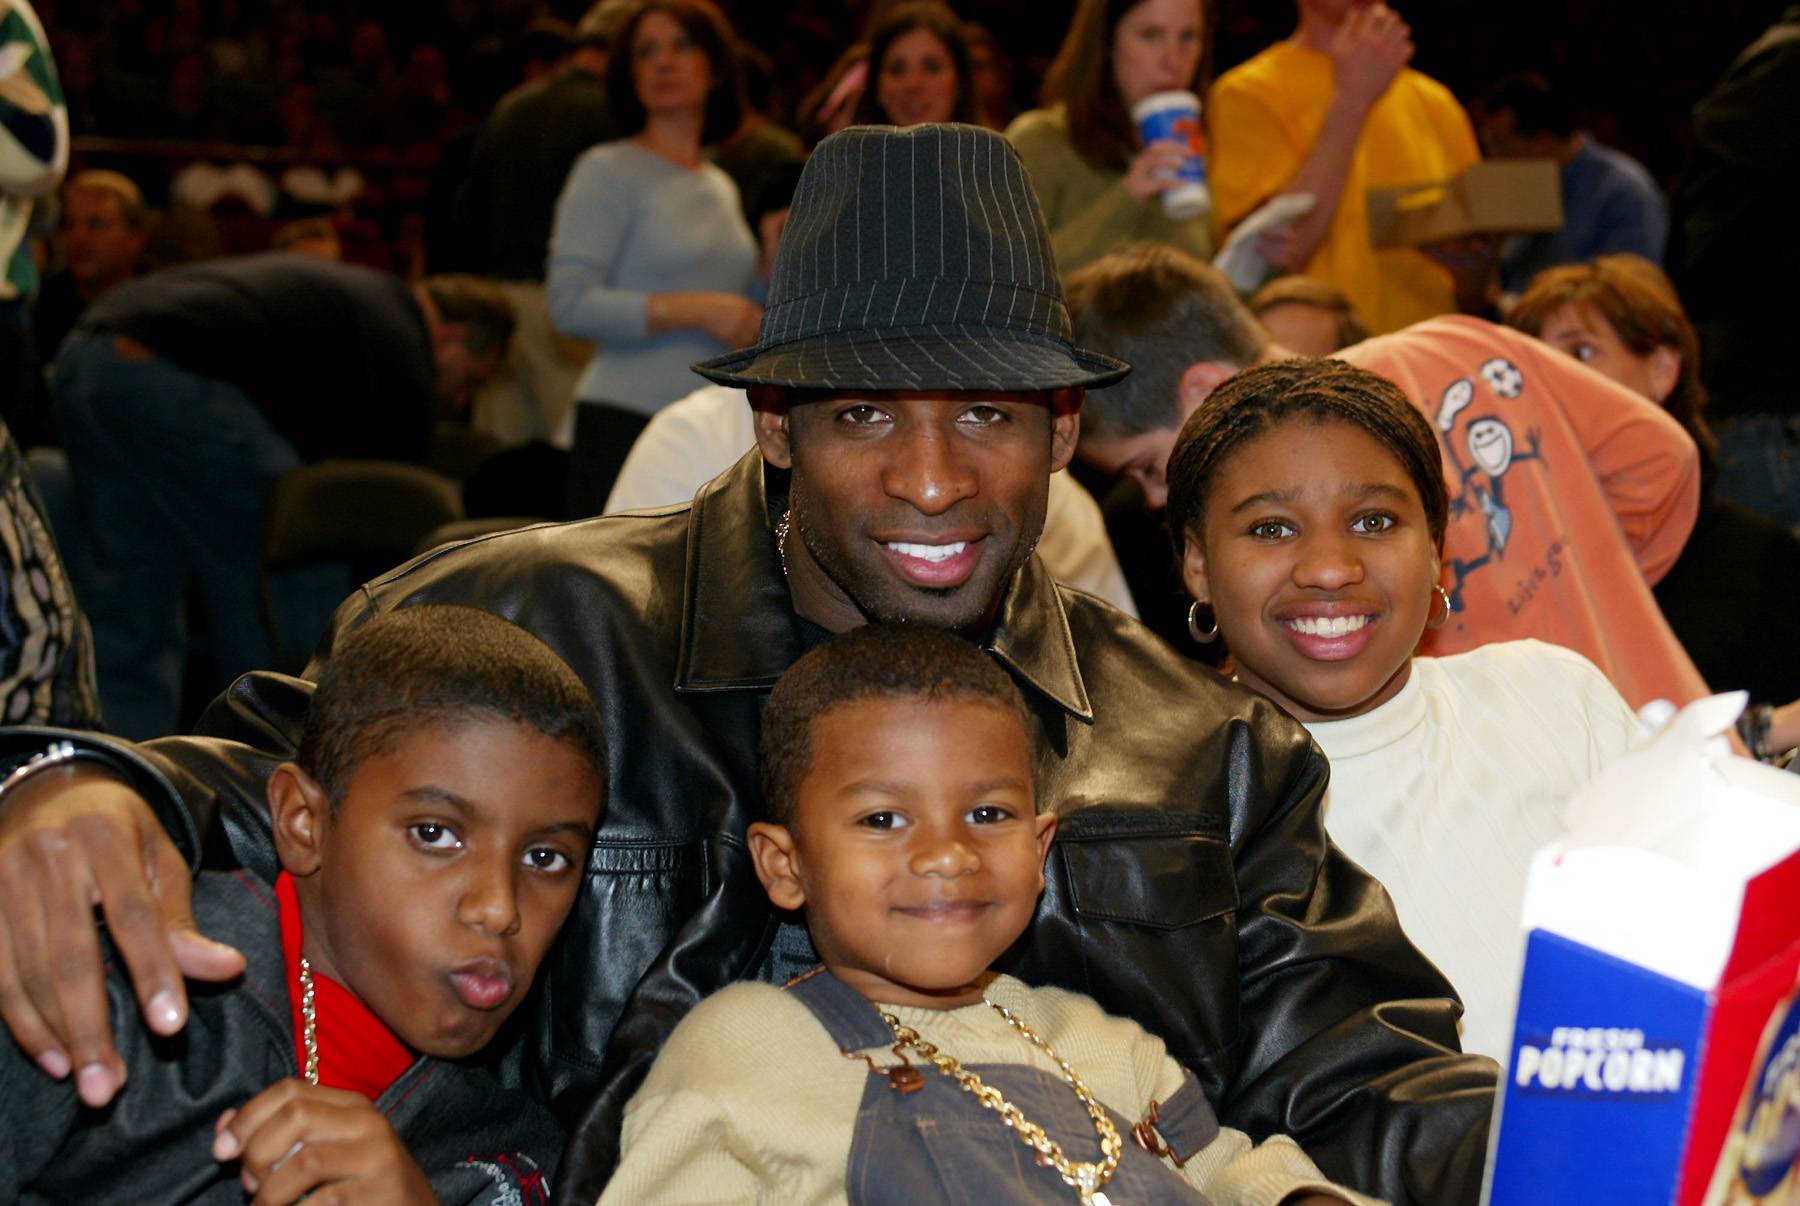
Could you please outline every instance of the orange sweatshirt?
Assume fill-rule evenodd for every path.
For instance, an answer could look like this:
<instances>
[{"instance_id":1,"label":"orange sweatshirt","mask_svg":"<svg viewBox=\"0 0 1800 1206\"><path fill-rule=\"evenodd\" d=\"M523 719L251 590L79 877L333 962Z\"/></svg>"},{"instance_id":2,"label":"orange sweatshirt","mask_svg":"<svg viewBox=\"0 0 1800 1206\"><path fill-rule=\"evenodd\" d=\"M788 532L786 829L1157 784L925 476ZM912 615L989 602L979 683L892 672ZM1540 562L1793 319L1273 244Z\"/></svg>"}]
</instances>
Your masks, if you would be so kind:
<instances>
[{"instance_id":1,"label":"orange sweatshirt","mask_svg":"<svg viewBox=\"0 0 1800 1206\"><path fill-rule=\"evenodd\" d=\"M1658 407L1531 337L1477 319L1459 316L1434 319L1344 350L1340 358L1394 380L1437 430L1452 507L1440 580L1456 605L1447 624L1426 634L1420 651L1431 656L1457 653L1491 642L1531 637L1573 649L1600 666L1634 708L1659 697L1681 704L1708 693L1705 684L1659 610L1649 587L1672 566L1695 523L1700 481L1697 449L1679 425Z\"/></svg>"}]
</instances>

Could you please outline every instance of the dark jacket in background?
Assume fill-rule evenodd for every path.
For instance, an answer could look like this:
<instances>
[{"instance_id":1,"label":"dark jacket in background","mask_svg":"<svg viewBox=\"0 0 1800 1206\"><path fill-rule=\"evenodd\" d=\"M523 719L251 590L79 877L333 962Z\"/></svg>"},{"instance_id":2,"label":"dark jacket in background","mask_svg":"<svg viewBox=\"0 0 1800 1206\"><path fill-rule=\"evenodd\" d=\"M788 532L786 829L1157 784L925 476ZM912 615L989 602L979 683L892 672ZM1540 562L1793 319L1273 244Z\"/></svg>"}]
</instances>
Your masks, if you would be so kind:
<instances>
[{"instance_id":1,"label":"dark jacket in background","mask_svg":"<svg viewBox=\"0 0 1800 1206\"><path fill-rule=\"evenodd\" d=\"M1688 314L1698 330L1712 421L1719 422L1749 413L1800 414L1800 396L1791 367L1791 307L1772 300L1759 285L1781 289L1800 277L1800 226L1793 217L1800 190L1800 5L1789 5L1778 20L1731 64L1720 83L1693 108L1693 152L1675 198L1669 265Z\"/></svg>"},{"instance_id":2,"label":"dark jacket in background","mask_svg":"<svg viewBox=\"0 0 1800 1206\"><path fill-rule=\"evenodd\" d=\"M1458 1054L1452 988L1403 936L1386 892L1327 842L1320 807L1328 767L1304 731L1266 700L1176 656L1146 628L1093 598L1057 587L1035 557L1012 582L986 647L1020 684L1040 724L1041 802L1062 818L1035 924L999 967L1030 982L1080 990L1163 1038L1173 1056L1196 1073L1223 1122L1256 1135L1291 1133L1328 1175L1398 1202L1475 1202L1480 1185L1497 1069L1489 1059ZM591 1202L615 1164L621 1111L673 1026L702 997L740 977L779 981L813 961L803 926L773 912L755 876L742 835L762 815L756 742L768 687L821 632L795 616L771 530L786 488L753 452L686 505L504 533L436 551L367 586L338 610L338 637L381 610L427 602L479 605L534 632L570 663L596 696L610 743L609 810L592 851L582 896L547 966L516 1071L566 1120L583 1119L564 1159L558 1199ZM138 784L191 854L277 875L261 782L298 738L307 686L266 674L243 679L202 718L201 732L243 743L175 737L138 748Z\"/></svg>"},{"instance_id":3,"label":"dark jacket in background","mask_svg":"<svg viewBox=\"0 0 1800 1206\"><path fill-rule=\"evenodd\" d=\"M1694 529L1677 562L1652 589L1658 605L1708 685L1715 691L1747 689L1753 701L1780 706L1800 696L1800 626L1786 621L1800 595L1800 538L1782 524L1711 495L1709 490L1702 498Z\"/></svg>"},{"instance_id":4,"label":"dark jacket in background","mask_svg":"<svg viewBox=\"0 0 1800 1206\"><path fill-rule=\"evenodd\" d=\"M203 873L195 882L195 916L203 931L244 951L248 964L243 978L225 985L189 985L190 1015L185 1031L175 1039L157 1039L143 1026L130 985L109 945L107 988L114 1039L130 1073L124 1089L102 1116L80 1105L72 1078L52 1082L9 1041L0 1044L0 1202L206 1202L240 1206L245 1200L237 1162L219 1163L210 1154L218 1115L242 1105L280 1079L296 1075L296 1048L277 904L272 888L252 875ZM543 1184L554 1173L564 1134L542 1107L478 1067L421 1057L375 1101L428 1177L440 1202L501 1205L540 1201Z\"/></svg>"},{"instance_id":5,"label":"dark jacket in background","mask_svg":"<svg viewBox=\"0 0 1800 1206\"><path fill-rule=\"evenodd\" d=\"M589 147L618 137L611 120L604 80L582 67L572 66L515 88L501 99L480 130L457 198L456 225L464 239L457 264L465 270L512 281L543 281L555 205L574 161Z\"/></svg>"},{"instance_id":6,"label":"dark jacket in background","mask_svg":"<svg viewBox=\"0 0 1800 1206\"><path fill-rule=\"evenodd\" d=\"M296 253L275 252L205 261L161 269L108 290L92 304L76 328L127 336L180 368L239 387L307 462L334 456L417 460L422 454L436 414L434 360L427 322L407 282L393 274Z\"/></svg>"}]
</instances>

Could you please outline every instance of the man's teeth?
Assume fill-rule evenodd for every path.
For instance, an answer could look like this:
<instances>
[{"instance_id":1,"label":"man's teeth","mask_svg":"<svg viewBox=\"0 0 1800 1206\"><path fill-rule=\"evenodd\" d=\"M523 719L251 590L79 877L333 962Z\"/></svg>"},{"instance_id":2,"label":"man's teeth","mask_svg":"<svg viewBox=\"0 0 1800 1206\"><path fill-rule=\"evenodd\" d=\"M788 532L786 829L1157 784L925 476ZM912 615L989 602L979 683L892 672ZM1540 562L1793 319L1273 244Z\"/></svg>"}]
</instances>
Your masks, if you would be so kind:
<instances>
[{"instance_id":1,"label":"man's teeth","mask_svg":"<svg viewBox=\"0 0 1800 1206\"><path fill-rule=\"evenodd\" d=\"M1366 615L1332 617L1301 617L1285 621L1289 627L1304 635L1328 637L1339 637L1367 626L1370 617Z\"/></svg>"},{"instance_id":2,"label":"man's teeth","mask_svg":"<svg viewBox=\"0 0 1800 1206\"><path fill-rule=\"evenodd\" d=\"M937 563L945 561L963 552L967 546L967 542L958 542L940 545L934 545L898 542L889 542L886 547L901 555Z\"/></svg>"}]
</instances>

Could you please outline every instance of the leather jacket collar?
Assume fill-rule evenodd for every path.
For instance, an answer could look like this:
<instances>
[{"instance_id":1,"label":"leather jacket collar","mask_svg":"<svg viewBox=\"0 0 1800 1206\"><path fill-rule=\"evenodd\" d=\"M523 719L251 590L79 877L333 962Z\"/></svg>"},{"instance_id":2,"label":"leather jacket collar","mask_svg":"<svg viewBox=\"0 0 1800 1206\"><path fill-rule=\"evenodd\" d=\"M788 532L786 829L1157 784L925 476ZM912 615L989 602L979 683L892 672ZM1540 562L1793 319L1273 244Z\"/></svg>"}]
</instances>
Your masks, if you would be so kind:
<instances>
[{"instance_id":1,"label":"leather jacket collar","mask_svg":"<svg viewBox=\"0 0 1800 1206\"><path fill-rule=\"evenodd\" d=\"M730 470L706 485L695 497L690 514L682 620L676 668L675 688L686 693L767 688L803 653L804 645L777 551L770 509L783 510L784 497L767 493L761 452L754 448ZM1032 688L1084 723L1093 723L1093 712L1079 667L1063 601L1045 565L1034 555L1010 582L995 625L984 644Z\"/></svg>"}]
</instances>

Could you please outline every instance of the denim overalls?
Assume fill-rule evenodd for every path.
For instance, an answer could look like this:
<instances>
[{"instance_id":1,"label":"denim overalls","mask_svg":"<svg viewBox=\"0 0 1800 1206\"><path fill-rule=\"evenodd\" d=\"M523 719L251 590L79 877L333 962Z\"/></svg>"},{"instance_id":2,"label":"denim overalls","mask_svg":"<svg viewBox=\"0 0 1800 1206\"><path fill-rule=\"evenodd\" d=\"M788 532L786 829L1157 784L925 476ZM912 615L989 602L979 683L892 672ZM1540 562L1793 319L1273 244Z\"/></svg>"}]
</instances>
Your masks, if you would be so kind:
<instances>
[{"instance_id":1,"label":"denim overalls","mask_svg":"<svg viewBox=\"0 0 1800 1206\"><path fill-rule=\"evenodd\" d=\"M1051 1168L1038 1164L1036 1156L1001 1119L950 1078L929 1065L920 1065L924 1083L913 1092L896 1091L885 1074L895 1037L874 1005L854 990L822 969L787 986L809 1009L843 1052L875 1055L882 1071L872 1070L857 1116L846 1178L847 1196L852 1204L979 1203L986 1206L1079 1201L1078 1194ZM1067 1083L1054 1073L1022 1064L977 1064L968 1066L1062 1145L1072 1160L1093 1160L1099 1155L1093 1120ZM1107 1111L1125 1142L1117 1170L1101 1190L1114 1206L1154 1203L1205 1203L1207 1199L1132 1138L1134 1122ZM1196 1079L1188 1073L1181 1088L1158 1108L1154 1132L1177 1160L1190 1157L1218 1135L1218 1122Z\"/></svg>"}]
</instances>

